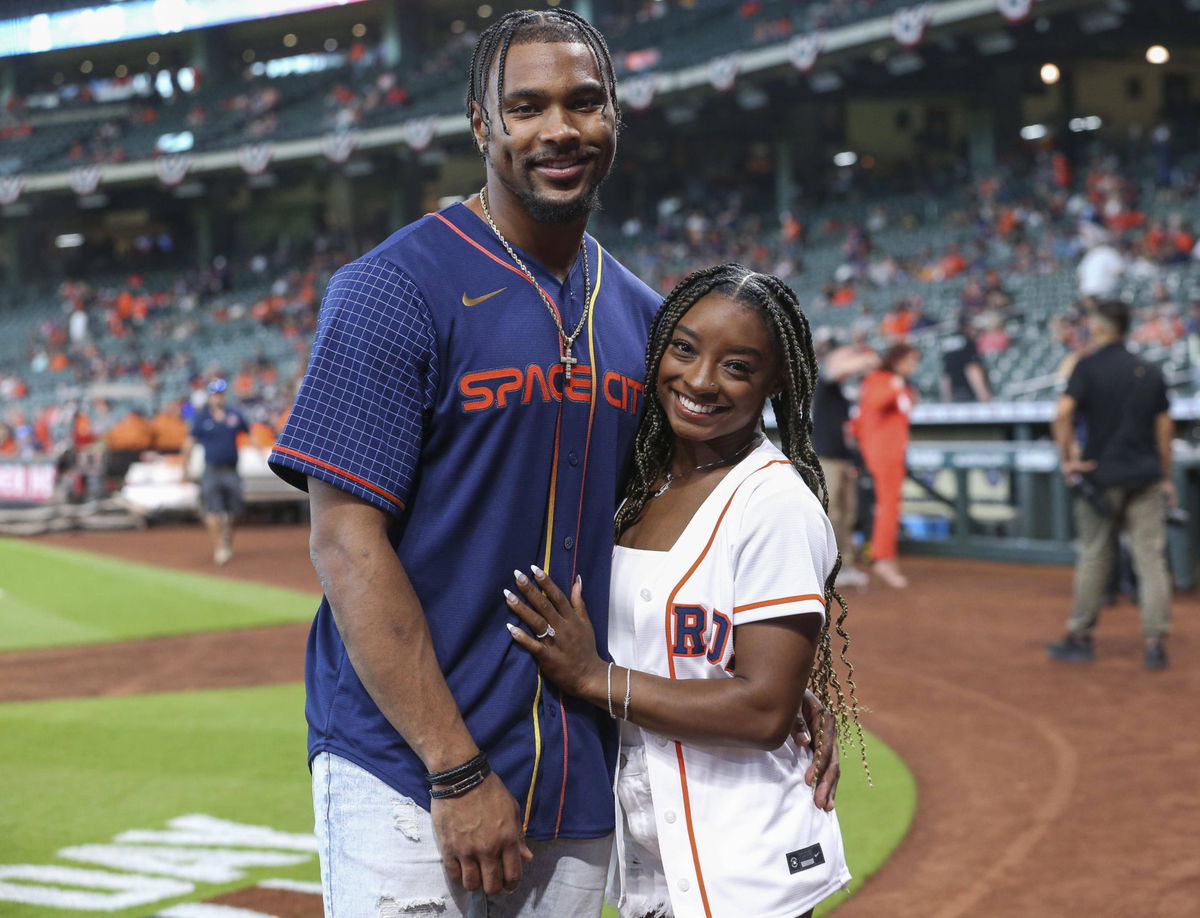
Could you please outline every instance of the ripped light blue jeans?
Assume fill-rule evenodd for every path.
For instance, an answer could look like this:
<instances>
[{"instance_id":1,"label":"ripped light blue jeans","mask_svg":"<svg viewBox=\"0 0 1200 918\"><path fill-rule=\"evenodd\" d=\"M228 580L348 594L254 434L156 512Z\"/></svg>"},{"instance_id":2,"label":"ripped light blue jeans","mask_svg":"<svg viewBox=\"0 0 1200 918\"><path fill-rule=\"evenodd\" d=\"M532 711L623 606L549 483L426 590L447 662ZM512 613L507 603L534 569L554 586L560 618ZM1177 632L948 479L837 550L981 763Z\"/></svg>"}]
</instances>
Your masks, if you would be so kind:
<instances>
[{"instance_id":1,"label":"ripped light blue jeans","mask_svg":"<svg viewBox=\"0 0 1200 918\"><path fill-rule=\"evenodd\" d=\"M320 752L312 764L315 829L319 849L325 918L565 918L600 918L613 838L528 842L535 859L525 864L521 887L513 893L488 896L481 891L471 892L447 880L428 811L358 766L338 756Z\"/></svg>"}]
</instances>

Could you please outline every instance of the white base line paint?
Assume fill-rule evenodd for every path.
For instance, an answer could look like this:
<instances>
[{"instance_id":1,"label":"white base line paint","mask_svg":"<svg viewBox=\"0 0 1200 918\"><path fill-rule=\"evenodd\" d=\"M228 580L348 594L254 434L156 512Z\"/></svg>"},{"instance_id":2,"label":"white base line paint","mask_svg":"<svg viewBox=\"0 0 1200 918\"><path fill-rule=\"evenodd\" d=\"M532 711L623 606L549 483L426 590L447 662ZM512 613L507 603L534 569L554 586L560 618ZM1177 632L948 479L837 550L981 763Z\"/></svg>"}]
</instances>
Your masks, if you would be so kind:
<instances>
[{"instance_id":1,"label":"white base line paint","mask_svg":"<svg viewBox=\"0 0 1200 918\"><path fill-rule=\"evenodd\" d=\"M316 895L322 895L322 888L320 882L312 882L278 878L260 881L257 885L262 888L283 890Z\"/></svg>"},{"instance_id":2,"label":"white base line paint","mask_svg":"<svg viewBox=\"0 0 1200 918\"><path fill-rule=\"evenodd\" d=\"M133 830L121 833L113 840L118 843L142 843L171 845L234 846L304 851L315 853L317 849L316 838L310 833L287 833L263 826L248 825L199 814L191 814L168 821L169 831Z\"/></svg>"},{"instance_id":3,"label":"white base line paint","mask_svg":"<svg viewBox=\"0 0 1200 918\"><path fill-rule=\"evenodd\" d=\"M56 865L0 864L0 904L11 902L69 911L110 912L144 906L148 915L158 904L189 895L203 898L192 881L216 884L234 882L247 878L244 868L274 868L292 866L313 860L318 845L311 833L287 833L265 826L244 824L200 814L192 814L168 821L168 830L132 830L119 834L111 844L72 845L57 852L59 857L112 868L123 873ZM275 918L265 913L200 901L171 906L158 914L167 918ZM295 891L320 893L319 883L295 883ZM271 882L282 885L290 881L277 879Z\"/></svg>"},{"instance_id":4,"label":"white base line paint","mask_svg":"<svg viewBox=\"0 0 1200 918\"><path fill-rule=\"evenodd\" d=\"M310 854L241 849L154 846L145 845L93 844L68 847L57 852L60 857L118 870L165 876L197 882L224 884L246 879L245 868L292 866L311 860Z\"/></svg>"},{"instance_id":5,"label":"white base line paint","mask_svg":"<svg viewBox=\"0 0 1200 918\"><path fill-rule=\"evenodd\" d=\"M193 892L193 884L177 880L133 874L117 874L104 871L45 865L0 865L0 901L4 901L66 909L93 911L115 911L176 897ZM6 878L30 882L8 883ZM56 884L51 886L36 883Z\"/></svg>"},{"instance_id":6,"label":"white base line paint","mask_svg":"<svg viewBox=\"0 0 1200 918\"><path fill-rule=\"evenodd\" d=\"M266 913L241 908L209 903L184 903L159 912L153 918L276 918L276 916Z\"/></svg>"}]
</instances>

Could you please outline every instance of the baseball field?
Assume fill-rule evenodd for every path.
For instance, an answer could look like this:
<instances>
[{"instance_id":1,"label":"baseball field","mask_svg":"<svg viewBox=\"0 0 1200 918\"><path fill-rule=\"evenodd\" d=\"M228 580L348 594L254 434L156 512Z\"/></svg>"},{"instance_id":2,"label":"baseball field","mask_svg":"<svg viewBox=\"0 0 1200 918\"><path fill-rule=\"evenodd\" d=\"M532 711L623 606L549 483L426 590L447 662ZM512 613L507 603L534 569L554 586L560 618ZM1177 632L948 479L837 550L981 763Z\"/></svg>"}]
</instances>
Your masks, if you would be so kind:
<instances>
[{"instance_id":1,"label":"baseball field","mask_svg":"<svg viewBox=\"0 0 1200 918\"><path fill-rule=\"evenodd\" d=\"M200 529L179 528L0 541L0 751L8 806L0 808L0 914L24 917L96 913L183 918L320 915L305 768L301 678L304 636L318 593L301 526L243 530L232 565L212 569ZM838 916L1200 915L1200 867L1189 851L1200 809L1193 778L1199 746L1186 727L1200 697L1195 661L1197 601L1177 596L1171 670L1153 675L1140 669L1136 611L1128 602L1106 613L1092 666L1056 668L1046 661L1040 645L1059 632L1070 589L1069 569L914 558L910 590L850 595L852 646L876 786L868 789L852 751L846 753L838 801L857 889L836 908Z\"/></svg>"},{"instance_id":2,"label":"baseball field","mask_svg":"<svg viewBox=\"0 0 1200 918\"><path fill-rule=\"evenodd\" d=\"M315 592L214 576L38 542L0 542L4 584L0 607L0 662L6 703L0 705L0 752L11 787L21 788L19 805L0 812L4 864L0 864L0 900L5 915L38 916L99 912L120 916L233 916L214 907L277 915L319 915L304 748L303 691L299 683L303 629L319 597ZM910 772L885 745L871 738L874 789L868 789L862 770L851 766L841 788L840 807L859 883L879 866L904 835L916 804ZM154 560L163 541L149 532L139 539ZM268 662L281 646L288 655L283 673Z\"/></svg>"}]
</instances>

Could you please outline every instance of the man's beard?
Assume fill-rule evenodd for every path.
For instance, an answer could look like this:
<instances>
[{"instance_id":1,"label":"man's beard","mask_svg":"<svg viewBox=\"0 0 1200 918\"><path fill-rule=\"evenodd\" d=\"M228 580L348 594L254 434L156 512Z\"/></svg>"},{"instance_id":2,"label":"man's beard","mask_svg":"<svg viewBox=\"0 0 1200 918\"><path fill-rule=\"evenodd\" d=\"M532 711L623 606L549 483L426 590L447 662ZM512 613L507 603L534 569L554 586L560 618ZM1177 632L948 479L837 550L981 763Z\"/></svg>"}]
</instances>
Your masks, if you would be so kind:
<instances>
[{"instance_id":1,"label":"man's beard","mask_svg":"<svg viewBox=\"0 0 1200 918\"><path fill-rule=\"evenodd\" d=\"M600 178L575 199L563 202L553 202L540 197L534 189L527 187L519 190L517 194L529 215L537 222L551 224L564 224L587 218L600 207L599 192L605 178Z\"/></svg>"}]
</instances>

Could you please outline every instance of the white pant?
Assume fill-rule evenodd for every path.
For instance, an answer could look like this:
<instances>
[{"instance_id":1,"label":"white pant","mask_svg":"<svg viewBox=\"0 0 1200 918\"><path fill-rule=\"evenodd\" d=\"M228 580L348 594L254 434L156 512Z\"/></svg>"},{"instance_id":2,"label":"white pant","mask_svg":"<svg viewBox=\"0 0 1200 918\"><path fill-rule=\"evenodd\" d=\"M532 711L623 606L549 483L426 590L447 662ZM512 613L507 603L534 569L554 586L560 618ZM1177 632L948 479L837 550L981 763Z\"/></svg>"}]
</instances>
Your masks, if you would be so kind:
<instances>
[{"instance_id":1,"label":"white pant","mask_svg":"<svg viewBox=\"0 0 1200 918\"><path fill-rule=\"evenodd\" d=\"M358 766L330 753L319 753L312 765L314 811L326 918L556 918L600 918L613 838L529 842L535 860L525 863L521 886L511 894L486 895L481 891L469 892L445 876L429 812Z\"/></svg>"}]
</instances>

